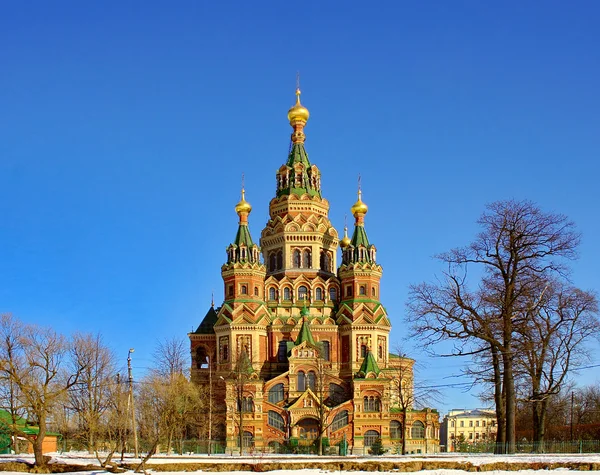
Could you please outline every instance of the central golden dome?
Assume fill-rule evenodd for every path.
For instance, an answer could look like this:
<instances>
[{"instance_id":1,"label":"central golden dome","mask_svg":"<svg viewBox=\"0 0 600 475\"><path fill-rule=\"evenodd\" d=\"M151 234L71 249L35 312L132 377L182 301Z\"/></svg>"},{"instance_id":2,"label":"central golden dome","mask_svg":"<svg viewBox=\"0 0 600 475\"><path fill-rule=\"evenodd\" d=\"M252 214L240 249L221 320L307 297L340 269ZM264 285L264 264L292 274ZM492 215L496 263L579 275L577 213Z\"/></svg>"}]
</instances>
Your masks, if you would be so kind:
<instances>
[{"instance_id":1,"label":"central golden dome","mask_svg":"<svg viewBox=\"0 0 600 475\"><path fill-rule=\"evenodd\" d=\"M246 190L242 189L241 194L241 200L237 204L235 207L235 210L238 215L241 213L250 213L252 209L252 206L245 199L245 191Z\"/></svg>"},{"instance_id":2,"label":"central golden dome","mask_svg":"<svg viewBox=\"0 0 600 475\"><path fill-rule=\"evenodd\" d=\"M288 120L292 126L297 122L301 121L306 123L310 115L308 110L301 104L300 99L301 92L299 88L296 91L297 100L295 105L290 108L288 112Z\"/></svg>"},{"instance_id":3,"label":"central golden dome","mask_svg":"<svg viewBox=\"0 0 600 475\"><path fill-rule=\"evenodd\" d=\"M368 210L368 206L363 202L361 198L362 193L359 189L358 194L358 199L356 203L351 207L351 211L355 218L357 214L362 214L362 215L366 214Z\"/></svg>"}]
</instances>

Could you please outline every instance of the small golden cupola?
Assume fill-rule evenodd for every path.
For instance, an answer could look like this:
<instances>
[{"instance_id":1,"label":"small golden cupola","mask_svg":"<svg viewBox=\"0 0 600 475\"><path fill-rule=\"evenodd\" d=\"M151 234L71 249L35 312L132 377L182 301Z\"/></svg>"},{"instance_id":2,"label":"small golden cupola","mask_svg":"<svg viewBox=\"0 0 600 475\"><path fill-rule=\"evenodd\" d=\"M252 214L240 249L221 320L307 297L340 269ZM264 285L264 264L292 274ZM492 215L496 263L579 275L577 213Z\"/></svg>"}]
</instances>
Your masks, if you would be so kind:
<instances>
[{"instance_id":1,"label":"small golden cupola","mask_svg":"<svg viewBox=\"0 0 600 475\"><path fill-rule=\"evenodd\" d=\"M247 218L252 210L252 206L245 199L245 191L242 187L241 194L241 200L236 204L235 209L236 212L240 218L240 222L247 222Z\"/></svg>"},{"instance_id":2,"label":"small golden cupola","mask_svg":"<svg viewBox=\"0 0 600 475\"><path fill-rule=\"evenodd\" d=\"M344 236L340 241L340 247L343 249L347 247L351 242L351 240L348 236L348 229L346 224L345 222L344 229Z\"/></svg>"},{"instance_id":3,"label":"small golden cupola","mask_svg":"<svg viewBox=\"0 0 600 475\"><path fill-rule=\"evenodd\" d=\"M301 92L299 86L296 90L296 104L289 109L288 114L288 119L294 130L291 137L293 143L304 143L305 139L305 135L303 131L304 127L310 116L308 109L301 104L300 99Z\"/></svg>"}]
</instances>

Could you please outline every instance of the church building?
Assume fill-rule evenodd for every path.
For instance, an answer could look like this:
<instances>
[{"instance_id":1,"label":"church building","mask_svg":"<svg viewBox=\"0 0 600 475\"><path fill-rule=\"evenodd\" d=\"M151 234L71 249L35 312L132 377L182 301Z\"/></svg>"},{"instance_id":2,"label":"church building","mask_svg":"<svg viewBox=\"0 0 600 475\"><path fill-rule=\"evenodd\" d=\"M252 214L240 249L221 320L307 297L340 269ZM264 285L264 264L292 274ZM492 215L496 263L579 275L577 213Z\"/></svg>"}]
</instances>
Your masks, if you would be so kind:
<instances>
[{"instance_id":1,"label":"church building","mask_svg":"<svg viewBox=\"0 0 600 475\"><path fill-rule=\"evenodd\" d=\"M230 450L275 448L285 445L291 450L299 446L315 446L320 436L325 448L343 445L356 454L366 453L378 439L391 452L398 451L404 438L407 453L437 452L439 448L439 418L437 410L413 408L413 359L390 354L391 321L380 299L381 265L377 262L377 249L368 239L365 220L368 209L359 190L357 202L350 208L355 221L351 238L345 227L342 239L328 218L329 203L322 193L320 169L310 161L305 148L305 129L310 113L301 103L298 88L295 105L288 110L288 118L292 128L291 147L287 160L277 171L275 195L269 205L270 217L256 243L252 238L249 227L250 204L246 201L244 188L235 210L240 219L234 241L226 248L226 260L221 269L224 297L219 308L212 305L195 332L189 333L192 362L191 374L193 382L210 387L214 402L210 435L213 440L220 439Z\"/></svg>"}]
</instances>

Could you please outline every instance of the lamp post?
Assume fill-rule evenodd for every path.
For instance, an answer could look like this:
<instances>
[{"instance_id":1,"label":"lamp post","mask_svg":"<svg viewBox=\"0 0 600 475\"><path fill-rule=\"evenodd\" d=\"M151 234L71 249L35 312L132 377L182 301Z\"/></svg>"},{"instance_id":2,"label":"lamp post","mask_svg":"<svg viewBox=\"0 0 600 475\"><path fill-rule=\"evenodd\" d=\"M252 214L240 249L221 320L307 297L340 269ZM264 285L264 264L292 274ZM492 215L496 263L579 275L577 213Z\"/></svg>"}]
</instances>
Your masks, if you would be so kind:
<instances>
[{"instance_id":1,"label":"lamp post","mask_svg":"<svg viewBox=\"0 0 600 475\"><path fill-rule=\"evenodd\" d=\"M131 355L134 351L134 349L130 347L128 354L127 362L128 364L128 371L129 393L129 399L131 410L132 423L132 427L134 438L134 454L137 459L138 455L139 457L137 432L136 423L134 403L133 390L133 382L131 362Z\"/></svg>"},{"instance_id":2,"label":"lamp post","mask_svg":"<svg viewBox=\"0 0 600 475\"><path fill-rule=\"evenodd\" d=\"M571 393L571 397L570 418L570 438L572 442L574 439L574 391L572 391Z\"/></svg>"},{"instance_id":3,"label":"lamp post","mask_svg":"<svg viewBox=\"0 0 600 475\"><path fill-rule=\"evenodd\" d=\"M209 372L209 410L208 433L208 456L212 455L211 454L212 430L212 406L213 402L212 387L212 370L211 366L212 362L211 356L207 355L208 366Z\"/></svg>"}]
</instances>

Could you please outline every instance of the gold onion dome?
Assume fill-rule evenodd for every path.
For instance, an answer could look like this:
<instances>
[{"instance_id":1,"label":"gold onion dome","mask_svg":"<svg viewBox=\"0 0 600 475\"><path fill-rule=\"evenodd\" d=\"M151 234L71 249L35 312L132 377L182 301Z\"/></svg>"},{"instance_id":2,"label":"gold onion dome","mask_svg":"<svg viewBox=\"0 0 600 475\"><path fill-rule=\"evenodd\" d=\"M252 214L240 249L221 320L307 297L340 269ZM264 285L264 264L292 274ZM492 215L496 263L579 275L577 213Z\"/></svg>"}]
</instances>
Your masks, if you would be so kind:
<instances>
[{"instance_id":1,"label":"gold onion dome","mask_svg":"<svg viewBox=\"0 0 600 475\"><path fill-rule=\"evenodd\" d=\"M300 99L301 92L299 88L297 88L296 93L297 100L295 105L290 108L288 112L288 119L291 125L295 123L300 121L307 122L310 114L308 110L301 104Z\"/></svg>"},{"instance_id":2,"label":"gold onion dome","mask_svg":"<svg viewBox=\"0 0 600 475\"><path fill-rule=\"evenodd\" d=\"M368 206L363 202L361 198L362 193L359 189L358 194L358 199L356 203L351 207L351 211L355 218L357 214L366 214L368 210Z\"/></svg>"},{"instance_id":3,"label":"gold onion dome","mask_svg":"<svg viewBox=\"0 0 600 475\"><path fill-rule=\"evenodd\" d=\"M347 232L347 226L345 226L344 229L344 236L340 242L340 246L343 248L345 248L351 243L351 239L348 237Z\"/></svg>"},{"instance_id":4,"label":"gold onion dome","mask_svg":"<svg viewBox=\"0 0 600 475\"><path fill-rule=\"evenodd\" d=\"M235 207L235 210L238 215L242 213L250 213L252 209L252 206L245 199L245 191L242 187L241 195L241 199L237 204Z\"/></svg>"}]
</instances>

